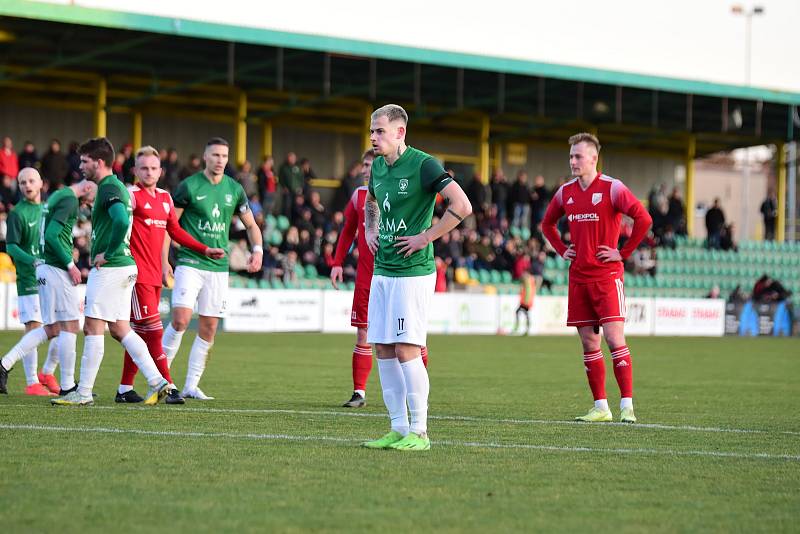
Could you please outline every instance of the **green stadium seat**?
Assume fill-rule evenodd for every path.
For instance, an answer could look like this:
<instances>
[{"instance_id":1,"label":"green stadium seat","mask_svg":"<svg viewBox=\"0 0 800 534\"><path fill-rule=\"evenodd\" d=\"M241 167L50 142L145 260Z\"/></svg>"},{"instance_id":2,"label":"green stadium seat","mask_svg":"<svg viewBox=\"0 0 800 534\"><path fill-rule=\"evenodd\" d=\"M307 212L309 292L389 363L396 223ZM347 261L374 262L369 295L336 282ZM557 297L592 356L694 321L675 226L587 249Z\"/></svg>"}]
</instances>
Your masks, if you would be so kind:
<instances>
[{"instance_id":1,"label":"green stadium seat","mask_svg":"<svg viewBox=\"0 0 800 534\"><path fill-rule=\"evenodd\" d=\"M305 266L306 277L311 278L317 278L318 276L318 272L316 268L313 264L308 264L310 265Z\"/></svg>"},{"instance_id":2,"label":"green stadium seat","mask_svg":"<svg viewBox=\"0 0 800 534\"><path fill-rule=\"evenodd\" d=\"M285 287L282 281L278 278L274 278L271 282L272 288L275 289L284 289Z\"/></svg>"},{"instance_id":3,"label":"green stadium seat","mask_svg":"<svg viewBox=\"0 0 800 534\"><path fill-rule=\"evenodd\" d=\"M260 281L259 279L259 288L262 289L270 289L271 287L269 280L265 279L261 279Z\"/></svg>"},{"instance_id":4,"label":"green stadium seat","mask_svg":"<svg viewBox=\"0 0 800 534\"><path fill-rule=\"evenodd\" d=\"M269 238L269 242L271 245L278 246L283 242L283 235L280 230L274 229L270 234Z\"/></svg>"},{"instance_id":5,"label":"green stadium seat","mask_svg":"<svg viewBox=\"0 0 800 534\"><path fill-rule=\"evenodd\" d=\"M502 283L506 284L510 284L513 282L512 277L512 275L510 271L502 271L501 273L502 279Z\"/></svg>"},{"instance_id":6,"label":"green stadium seat","mask_svg":"<svg viewBox=\"0 0 800 534\"><path fill-rule=\"evenodd\" d=\"M498 284L502 283L502 276L499 270L491 270L490 273L490 279L492 284Z\"/></svg>"},{"instance_id":7,"label":"green stadium seat","mask_svg":"<svg viewBox=\"0 0 800 534\"><path fill-rule=\"evenodd\" d=\"M267 214L265 218L265 226L269 229L273 229L277 227L277 220L275 216L271 214Z\"/></svg>"},{"instance_id":8,"label":"green stadium seat","mask_svg":"<svg viewBox=\"0 0 800 534\"><path fill-rule=\"evenodd\" d=\"M248 279L246 283L246 288L251 289L257 289L259 288L258 281L253 279Z\"/></svg>"},{"instance_id":9,"label":"green stadium seat","mask_svg":"<svg viewBox=\"0 0 800 534\"><path fill-rule=\"evenodd\" d=\"M491 279L489 271L484 269L482 269L478 271L478 279L481 285L486 285L490 283L491 283Z\"/></svg>"},{"instance_id":10,"label":"green stadium seat","mask_svg":"<svg viewBox=\"0 0 800 534\"><path fill-rule=\"evenodd\" d=\"M305 270L301 264L295 264L294 271L298 279L302 279L306 278L306 272Z\"/></svg>"},{"instance_id":11,"label":"green stadium seat","mask_svg":"<svg viewBox=\"0 0 800 534\"><path fill-rule=\"evenodd\" d=\"M285 232L290 227L290 223L289 219L285 216L280 214L277 218L277 227L281 232Z\"/></svg>"}]
</instances>

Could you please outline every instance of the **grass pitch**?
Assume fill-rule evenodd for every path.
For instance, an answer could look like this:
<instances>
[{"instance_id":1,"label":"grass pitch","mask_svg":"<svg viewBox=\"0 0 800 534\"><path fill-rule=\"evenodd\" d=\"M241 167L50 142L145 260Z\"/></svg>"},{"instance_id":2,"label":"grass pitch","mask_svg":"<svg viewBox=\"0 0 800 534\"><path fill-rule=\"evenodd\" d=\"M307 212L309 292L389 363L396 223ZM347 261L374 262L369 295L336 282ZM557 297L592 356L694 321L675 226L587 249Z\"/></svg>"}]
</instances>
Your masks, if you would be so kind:
<instances>
[{"instance_id":1,"label":"grass pitch","mask_svg":"<svg viewBox=\"0 0 800 534\"><path fill-rule=\"evenodd\" d=\"M20 363L9 376L10 395L0 398L0 531L5 532L102 532L140 529L181 532L358 531L367 529L467 531L597 531L602 532L749 531L797 531L800 502L800 386L800 343L795 339L632 338L637 425L571 423L591 406L577 337L482 337L434 336L429 339L431 389L431 451L422 454L359 449L358 442L382 435L388 428L375 367L368 386L368 407L357 411L338 408L350 395L350 353L355 336L220 334L201 387L218 400L148 408L114 405L113 398L121 366L121 350L109 337L95 392L100 394L96 407L50 408L46 399L23 396L24 379ZM187 335L174 367L175 379L182 385L192 335ZM609 403L618 417L618 391L608 364ZM2 332L0 346L9 348L19 334ZM139 376L137 390L147 389Z\"/></svg>"}]
</instances>

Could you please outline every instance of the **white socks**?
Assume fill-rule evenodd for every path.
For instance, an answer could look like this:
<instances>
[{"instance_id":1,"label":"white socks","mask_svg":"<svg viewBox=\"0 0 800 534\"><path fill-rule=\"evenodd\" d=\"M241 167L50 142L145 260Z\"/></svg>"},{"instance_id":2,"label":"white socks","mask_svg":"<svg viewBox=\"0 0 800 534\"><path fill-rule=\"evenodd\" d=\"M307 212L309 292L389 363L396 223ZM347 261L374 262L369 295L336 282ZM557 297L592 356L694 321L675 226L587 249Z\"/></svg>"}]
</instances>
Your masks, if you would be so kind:
<instances>
[{"instance_id":1,"label":"white socks","mask_svg":"<svg viewBox=\"0 0 800 534\"><path fill-rule=\"evenodd\" d=\"M49 375L55 374L54 373L58 363L58 339L57 337L50 340L48 350L47 357L43 365L41 370L42 374Z\"/></svg>"},{"instance_id":2,"label":"white socks","mask_svg":"<svg viewBox=\"0 0 800 534\"><path fill-rule=\"evenodd\" d=\"M92 393L93 388L104 354L104 335L87 335L85 338L84 347L81 361L80 376L78 391L82 397L90 397Z\"/></svg>"},{"instance_id":3,"label":"white socks","mask_svg":"<svg viewBox=\"0 0 800 534\"><path fill-rule=\"evenodd\" d=\"M600 410L608 411L609 407L607 399L598 399L600 400L595 400L594 403L595 408L602 409Z\"/></svg>"},{"instance_id":4,"label":"white socks","mask_svg":"<svg viewBox=\"0 0 800 534\"><path fill-rule=\"evenodd\" d=\"M26 380L28 386L38 383L37 369L38 367L38 352L35 347L27 353L23 358L23 364Z\"/></svg>"},{"instance_id":5,"label":"white socks","mask_svg":"<svg viewBox=\"0 0 800 534\"><path fill-rule=\"evenodd\" d=\"M385 359L378 358L377 360L380 380L383 393L384 402L389 413L391 424L391 429L403 435L409 434L409 423L406 402L407 391L406 390L406 383L403 370L397 358Z\"/></svg>"},{"instance_id":6,"label":"white socks","mask_svg":"<svg viewBox=\"0 0 800 534\"><path fill-rule=\"evenodd\" d=\"M194 341L189 356L187 373L184 385L184 391L190 392L196 389L206 366L207 357L212 344L202 339L197 335ZM182 335L184 333L180 332L178 334ZM166 345L163 347L166 349Z\"/></svg>"},{"instance_id":7,"label":"white socks","mask_svg":"<svg viewBox=\"0 0 800 534\"><path fill-rule=\"evenodd\" d=\"M163 379L155 364L153 359L150 354L146 343L137 333L132 330L121 340L121 344L130 355L132 359L136 364L150 386L157 386Z\"/></svg>"},{"instance_id":8,"label":"white socks","mask_svg":"<svg viewBox=\"0 0 800 534\"><path fill-rule=\"evenodd\" d=\"M633 401L631 397L622 397L620 401L620 408L621 410L627 408L633 408Z\"/></svg>"},{"instance_id":9,"label":"white socks","mask_svg":"<svg viewBox=\"0 0 800 534\"><path fill-rule=\"evenodd\" d=\"M170 322L165 330L164 330L162 338L162 346L167 357L168 361L168 366L170 367L180 347L181 341L185 331L179 331L175 330Z\"/></svg>"},{"instance_id":10,"label":"white socks","mask_svg":"<svg viewBox=\"0 0 800 534\"><path fill-rule=\"evenodd\" d=\"M58 340L58 351L60 363L60 381L61 389L68 390L75 386L74 374L75 370L77 334L62 330L56 339Z\"/></svg>"},{"instance_id":11,"label":"white socks","mask_svg":"<svg viewBox=\"0 0 800 534\"><path fill-rule=\"evenodd\" d=\"M47 340L47 335L43 327L39 327L30 331L23 335L19 342L2 358L1 363L6 370L11 370L13 366L27 354L39 345Z\"/></svg>"},{"instance_id":12,"label":"white socks","mask_svg":"<svg viewBox=\"0 0 800 534\"><path fill-rule=\"evenodd\" d=\"M428 400L430 386L427 371L420 357L400 364L405 380L405 384L407 391L407 402L411 420L410 431L416 434L425 434L427 431L427 422Z\"/></svg>"}]
</instances>

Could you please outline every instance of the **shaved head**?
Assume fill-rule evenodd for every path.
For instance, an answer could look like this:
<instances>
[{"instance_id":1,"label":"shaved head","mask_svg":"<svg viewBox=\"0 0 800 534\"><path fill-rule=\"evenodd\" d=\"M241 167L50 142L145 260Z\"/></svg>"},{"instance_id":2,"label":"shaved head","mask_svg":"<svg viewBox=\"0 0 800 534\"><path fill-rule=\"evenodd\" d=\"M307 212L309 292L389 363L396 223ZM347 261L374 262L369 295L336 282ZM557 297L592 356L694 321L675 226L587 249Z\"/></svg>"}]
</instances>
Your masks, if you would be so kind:
<instances>
[{"instance_id":1,"label":"shaved head","mask_svg":"<svg viewBox=\"0 0 800 534\"><path fill-rule=\"evenodd\" d=\"M35 168L29 167L25 167L19 173L17 179L19 185L19 189L23 196L29 201L37 203L40 201L41 190L43 186L43 182L39 173Z\"/></svg>"}]
</instances>

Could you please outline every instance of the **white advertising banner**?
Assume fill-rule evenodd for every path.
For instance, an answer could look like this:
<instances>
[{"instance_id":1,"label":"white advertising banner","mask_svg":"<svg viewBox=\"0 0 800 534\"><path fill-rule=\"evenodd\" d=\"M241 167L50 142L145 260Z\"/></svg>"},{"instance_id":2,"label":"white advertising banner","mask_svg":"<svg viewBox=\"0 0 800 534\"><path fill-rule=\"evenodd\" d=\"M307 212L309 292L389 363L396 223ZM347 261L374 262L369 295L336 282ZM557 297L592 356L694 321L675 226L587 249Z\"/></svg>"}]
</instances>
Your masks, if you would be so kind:
<instances>
[{"instance_id":1,"label":"white advertising banner","mask_svg":"<svg viewBox=\"0 0 800 534\"><path fill-rule=\"evenodd\" d=\"M497 299L496 295L474 294L434 293L432 304L428 318L428 333L481 334L494 334L497 330Z\"/></svg>"},{"instance_id":2,"label":"white advertising banner","mask_svg":"<svg viewBox=\"0 0 800 534\"><path fill-rule=\"evenodd\" d=\"M654 332L654 319L655 301L651 298L626 298L626 309L625 334L634 335L652 335Z\"/></svg>"},{"instance_id":3,"label":"white advertising banner","mask_svg":"<svg viewBox=\"0 0 800 534\"><path fill-rule=\"evenodd\" d=\"M721 299L666 299L656 298L654 317L655 322L654 331L655 335L690 336L724 336L725 301Z\"/></svg>"},{"instance_id":4,"label":"white advertising banner","mask_svg":"<svg viewBox=\"0 0 800 534\"><path fill-rule=\"evenodd\" d=\"M228 313L224 322L224 331L257 332L265 332L322 331L322 290L290 290L276 291L230 288L228 295Z\"/></svg>"},{"instance_id":5,"label":"white advertising banner","mask_svg":"<svg viewBox=\"0 0 800 534\"><path fill-rule=\"evenodd\" d=\"M19 316L18 301L18 297L16 284L12 283L7 284L3 284L4 288L6 307L4 315L4 328L8 330L23 330L24 326L20 321Z\"/></svg>"},{"instance_id":6,"label":"white advertising banner","mask_svg":"<svg viewBox=\"0 0 800 534\"><path fill-rule=\"evenodd\" d=\"M351 321L352 303L354 292L343 290L328 290L322 292L323 298L322 331L326 333L355 333L355 327L351 326Z\"/></svg>"},{"instance_id":7,"label":"white advertising banner","mask_svg":"<svg viewBox=\"0 0 800 534\"><path fill-rule=\"evenodd\" d=\"M567 298L560 296L542 296L535 298L532 313L533 324L531 328L531 333L553 335L551 334L567 335L576 334L576 328L566 326L567 316Z\"/></svg>"}]
</instances>

